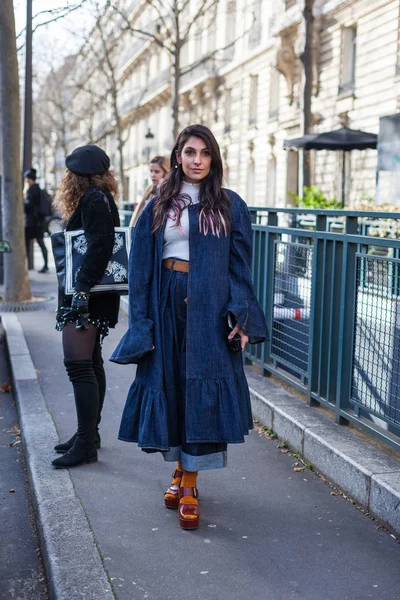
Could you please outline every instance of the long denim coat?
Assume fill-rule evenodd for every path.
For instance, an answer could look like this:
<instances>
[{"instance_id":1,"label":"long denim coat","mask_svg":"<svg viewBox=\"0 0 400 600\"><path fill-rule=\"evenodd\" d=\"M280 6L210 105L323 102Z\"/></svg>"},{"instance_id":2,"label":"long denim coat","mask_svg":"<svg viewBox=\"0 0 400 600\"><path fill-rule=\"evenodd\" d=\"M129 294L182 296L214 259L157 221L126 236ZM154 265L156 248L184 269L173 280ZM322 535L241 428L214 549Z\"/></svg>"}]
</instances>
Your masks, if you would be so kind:
<instances>
[{"instance_id":1,"label":"long denim coat","mask_svg":"<svg viewBox=\"0 0 400 600\"><path fill-rule=\"evenodd\" d=\"M189 206L189 243L190 269L188 278L186 360L185 428L187 442L216 442L239 443L253 426L248 386L244 372L242 354L230 351L227 341L228 330L227 316L230 312L248 336L250 343L260 343L267 338L267 327L264 315L255 295L251 278L251 256L252 234L249 212L245 203L236 193L226 190L231 202L231 229L228 236L205 235L199 231L199 205ZM136 377L129 391L122 417L119 439L137 443L141 447L168 451L170 447L168 437L167 410L164 382L169 376L163 365L160 318L162 308L160 304L160 287L164 230L155 236L151 233L153 201L143 211L136 227L131 248L129 280L129 328L109 360L121 364L138 363Z\"/></svg>"}]
</instances>

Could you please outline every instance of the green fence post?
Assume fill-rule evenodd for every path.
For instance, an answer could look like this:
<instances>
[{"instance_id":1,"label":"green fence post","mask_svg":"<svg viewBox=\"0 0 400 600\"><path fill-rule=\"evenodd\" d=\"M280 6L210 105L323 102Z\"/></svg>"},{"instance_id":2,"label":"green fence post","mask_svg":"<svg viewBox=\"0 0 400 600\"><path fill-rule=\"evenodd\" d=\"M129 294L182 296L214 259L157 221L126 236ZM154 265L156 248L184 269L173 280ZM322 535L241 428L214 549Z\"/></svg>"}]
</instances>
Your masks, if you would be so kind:
<instances>
[{"instance_id":1,"label":"green fence post","mask_svg":"<svg viewBox=\"0 0 400 600\"><path fill-rule=\"evenodd\" d=\"M274 300L275 261L275 241L277 238L277 233L269 231L269 227L278 226L278 212L269 211L268 214L266 245L265 272L265 281L264 310L270 334L270 339L263 344L262 359L263 367L262 372L264 376L269 376L270 372L266 366L272 362L271 357L272 328L273 322Z\"/></svg>"},{"instance_id":2,"label":"green fence post","mask_svg":"<svg viewBox=\"0 0 400 600\"><path fill-rule=\"evenodd\" d=\"M322 292L324 273L324 262L325 244L324 239L318 239L318 231L326 231L327 219L325 215L317 215L316 220L316 236L314 241L312 275L312 283L310 313L309 350L308 373L308 402L310 406L318 406L320 403L311 396L315 392L319 395L319 377L321 354L321 327L322 305L323 296Z\"/></svg>"},{"instance_id":3,"label":"green fence post","mask_svg":"<svg viewBox=\"0 0 400 600\"><path fill-rule=\"evenodd\" d=\"M346 410L350 407L351 384L353 365L353 355L354 325L356 306L356 291L357 243L352 242L345 238L344 242L340 308L339 338L338 351L338 367L337 382L336 405L336 422L340 424L349 424L340 412ZM348 217L346 219L346 234L357 234L358 230L358 224L357 217Z\"/></svg>"}]
</instances>

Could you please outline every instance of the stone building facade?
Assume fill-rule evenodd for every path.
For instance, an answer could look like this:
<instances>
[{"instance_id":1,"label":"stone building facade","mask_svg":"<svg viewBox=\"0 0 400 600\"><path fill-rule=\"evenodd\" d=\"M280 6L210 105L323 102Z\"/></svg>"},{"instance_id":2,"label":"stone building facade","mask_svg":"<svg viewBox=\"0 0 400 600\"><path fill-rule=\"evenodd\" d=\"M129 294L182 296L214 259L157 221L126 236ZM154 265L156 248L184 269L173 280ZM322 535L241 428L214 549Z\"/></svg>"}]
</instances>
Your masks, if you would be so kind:
<instances>
[{"instance_id":1,"label":"stone building facade","mask_svg":"<svg viewBox=\"0 0 400 600\"><path fill-rule=\"evenodd\" d=\"M170 23L146 0L124 0L120 13L104 19L104 38L109 46L115 87L111 90L104 56L100 60L102 44L99 31L95 30L78 57L75 67L70 141L74 145L90 141L100 144L109 152L117 172L122 153L126 200L137 202L148 182L147 162L155 154L170 154L173 143L173 121L171 108L175 86L179 99L179 127L199 121L209 126L219 141L224 161L226 183L244 197L249 205L284 205L293 203L293 195L301 189L301 153L283 150L283 140L303 135L303 100L304 70L301 58L305 42L304 0L209 0L206 11L195 18L203 0L188 3L181 22L191 30L179 53L180 67L177 87L172 63ZM378 134L380 117L398 112L400 105L400 0L315 0L312 47L313 91L311 106L313 132L327 131L344 125ZM367 150L346 155L347 167L346 192L347 204L375 193L377 151ZM311 155L312 181L329 196L341 196L342 153L322 151Z\"/></svg>"}]
</instances>

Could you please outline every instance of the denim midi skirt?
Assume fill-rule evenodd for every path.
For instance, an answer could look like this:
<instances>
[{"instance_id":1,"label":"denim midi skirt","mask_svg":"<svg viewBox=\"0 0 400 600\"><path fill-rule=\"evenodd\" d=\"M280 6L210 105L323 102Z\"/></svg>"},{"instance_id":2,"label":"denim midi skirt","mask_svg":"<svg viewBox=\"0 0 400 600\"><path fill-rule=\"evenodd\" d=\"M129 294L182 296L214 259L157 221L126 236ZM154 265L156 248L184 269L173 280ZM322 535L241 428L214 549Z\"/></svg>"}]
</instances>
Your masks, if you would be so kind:
<instances>
[{"instance_id":1,"label":"denim midi skirt","mask_svg":"<svg viewBox=\"0 0 400 600\"><path fill-rule=\"evenodd\" d=\"M168 420L168 436L171 450L162 452L164 460L174 462L180 459L183 469L190 471L195 471L220 468L226 466L227 458L227 444L223 442L213 443L186 443L185 422L190 419L190 414L186 414L185 407L186 355L187 290L188 274L163 268L161 278L161 310L162 350L164 365L164 387L167 400ZM153 450L143 448L148 452Z\"/></svg>"}]
</instances>

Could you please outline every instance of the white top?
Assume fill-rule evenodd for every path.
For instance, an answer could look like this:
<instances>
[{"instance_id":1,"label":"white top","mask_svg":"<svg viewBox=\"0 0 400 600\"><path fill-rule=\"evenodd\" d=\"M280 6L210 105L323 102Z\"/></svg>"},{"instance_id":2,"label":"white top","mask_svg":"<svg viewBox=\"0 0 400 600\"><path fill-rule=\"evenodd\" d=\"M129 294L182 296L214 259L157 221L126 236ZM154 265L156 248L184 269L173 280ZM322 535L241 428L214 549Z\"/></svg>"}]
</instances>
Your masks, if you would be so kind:
<instances>
[{"instance_id":1,"label":"white top","mask_svg":"<svg viewBox=\"0 0 400 600\"><path fill-rule=\"evenodd\" d=\"M180 226L177 226L172 217L168 216L164 235L163 254L163 259L172 257L184 260L189 260L189 217L188 206L185 207L182 212ZM192 203L196 205L199 201L199 192L200 184L191 184L183 181L180 192L183 194L190 196Z\"/></svg>"}]
</instances>

